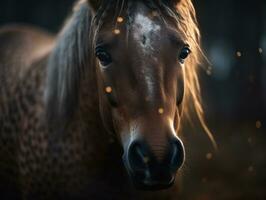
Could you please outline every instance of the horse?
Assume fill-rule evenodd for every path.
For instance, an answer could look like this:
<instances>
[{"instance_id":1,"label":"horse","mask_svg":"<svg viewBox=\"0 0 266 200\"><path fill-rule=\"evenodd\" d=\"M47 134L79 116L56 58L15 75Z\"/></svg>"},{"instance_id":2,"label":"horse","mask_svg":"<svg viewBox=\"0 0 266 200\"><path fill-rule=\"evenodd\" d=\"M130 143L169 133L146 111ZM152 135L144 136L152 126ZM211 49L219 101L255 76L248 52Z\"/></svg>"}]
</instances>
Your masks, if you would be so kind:
<instances>
[{"instance_id":1,"label":"horse","mask_svg":"<svg viewBox=\"0 0 266 200\"><path fill-rule=\"evenodd\" d=\"M72 13L56 36L34 27L17 25L6 26L0 29L0 78L1 82L0 95L0 189L4 199L91 199L95 200L114 199L178 199L180 176L185 159L185 149L181 137L182 124L188 119L192 109L196 113L200 122L212 141L214 140L204 121L198 74L202 53L200 46L200 35L194 7L191 0L78 0L74 5Z\"/></svg>"}]
</instances>

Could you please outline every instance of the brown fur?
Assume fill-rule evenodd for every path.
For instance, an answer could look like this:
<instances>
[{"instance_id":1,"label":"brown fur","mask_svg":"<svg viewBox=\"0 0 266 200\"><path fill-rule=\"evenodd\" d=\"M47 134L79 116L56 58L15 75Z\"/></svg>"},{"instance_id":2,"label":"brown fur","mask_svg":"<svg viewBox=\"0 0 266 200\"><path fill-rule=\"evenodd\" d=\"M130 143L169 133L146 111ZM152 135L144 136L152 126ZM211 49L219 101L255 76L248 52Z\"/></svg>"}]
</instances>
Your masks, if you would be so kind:
<instances>
[{"instance_id":1,"label":"brown fur","mask_svg":"<svg viewBox=\"0 0 266 200\"><path fill-rule=\"evenodd\" d=\"M72 27L72 23L76 23L72 16L57 38L37 29L26 27L6 27L0 31L0 78L1 83L0 94L0 188L7 198L14 198L14 192L16 198L33 199L101 199L176 199L178 188L177 184L169 190L154 192L144 192L136 191L130 182L122 163L122 149L117 138L110 134L109 126L103 123L99 105L98 90L95 75L90 78L78 77L81 81L77 84L76 79L72 80L80 89L77 100L65 99L51 101L46 104L44 94L48 87L55 88L62 83L50 83L47 74L52 73L46 70L57 48L60 38L67 37L69 32L68 27ZM202 116L202 110L200 100L200 89L198 84L197 67L199 60L199 34L194 9L190 0L183 0L177 7L180 18L176 19L179 27L187 37L192 48L193 54L187 62L185 70L186 92L184 103L185 113L189 107L187 103L191 100L201 121L206 129ZM67 106L79 105L72 110L68 110L61 114L50 113L48 121L53 124L47 124L45 110L45 106L50 105L51 110L57 111L57 103L68 101ZM85 1L80 1L74 12L74 16L83 8L91 18L92 12ZM63 134L54 130L58 127L63 127ZM85 63L81 62L79 70L82 71ZM67 121L61 124L60 119ZM94 69L89 72L96 73ZM82 54L83 48L78 53ZM63 46L64 50L69 46ZM67 96L69 91L65 91Z\"/></svg>"}]
</instances>

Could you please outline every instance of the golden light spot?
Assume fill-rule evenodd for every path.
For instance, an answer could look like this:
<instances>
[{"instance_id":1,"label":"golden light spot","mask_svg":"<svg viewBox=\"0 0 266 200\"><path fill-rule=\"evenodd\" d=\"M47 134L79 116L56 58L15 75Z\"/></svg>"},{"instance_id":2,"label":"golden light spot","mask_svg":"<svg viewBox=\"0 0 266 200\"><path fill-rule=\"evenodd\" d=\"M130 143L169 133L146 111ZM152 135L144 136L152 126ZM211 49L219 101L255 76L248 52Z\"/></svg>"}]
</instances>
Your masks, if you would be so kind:
<instances>
[{"instance_id":1,"label":"golden light spot","mask_svg":"<svg viewBox=\"0 0 266 200\"><path fill-rule=\"evenodd\" d=\"M203 177L201 181L203 182L201 183L206 183L207 182L207 178L205 177Z\"/></svg>"},{"instance_id":2,"label":"golden light spot","mask_svg":"<svg viewBox=\"0 0 266 200\"><path fill-rule=\"evenodd\" d=\"M148 102L150 101L150 97L146 96L148 97L145 97L145 101Z\"/></svg>"},{"instance_id":3,"label":"golden light spot","mask_svg":"<svg viewBox=\"0 0 266 200\"><path fill-rule=\"evenodd\" d=\"M143 160L146 165L149 161L149 158L148 157L144 157Z\"/></svg>"},{"instance_id":4,"label":"golden light spot","mask_svg":"<svg viewBox=\"0 0 266 200\"><path fill-rule=\"evenodd\" d=\"M237 57L241 57L242 55L243 54L239 51L236 52Z\"/></svg>"},{"instance_id":5,"label":"golden light spot","mask_svg":"<svg viewBox=\"0 0 266 200\"><path fill-rule=\"evenodd\" d=\"M124 21L123 17L117 17L117 21L118 23L122 23Z\"/></svg>"},{"instance_id":6,"label":"golden light spot","mask_svg":"<svg viewBox=\"0 0 266 200\"><path fill-rule=\"evenodd\" d=\"M252 84L253 83L255 79L256 78L252 75L249 76L249 80Z\"/></svg>"},{"instance_id":7,"label":"golden light spot","mask_svg":"<svg viewBox=\"0 0 266 200\"><path fill-rule=\"evenodd\" d=\"M261 121L257 120L259 121L256 121L256 128L259 129L260 129L262 125Z\"/></svg>"},{"instance_id":8,"label":"golden light spot","mask_svg":"<svg viewBox=\"0 0 266 200\"><path fill-rule=\"evenodd\" d=\"M248 170L249 172L253 172L254 171L254 167L253 166L249 166Z\"/></svg>"},{"instance_id":9,"label":"golden light spot","mask_svg":"<svg viewBox=\"0 0 266 200\"><path fill-rule=\"evenodd\" d=\"M152 14L151 12L152 17L155 17L159 16L158 12L156 11L152 11Z\"/></svg>"},{"instance_id":10,"label":"golden light spot","mask_svg":"<svg viewBox=\"0 0 266 200\"><path fill-rule=\"evenodd\" d=\"M213 154L212 153L208 153L207 152L206 157L207 160L211 160L213 158Z\"/></svg>"},{"instance_id":11,"label":"golden light spot","mask_svg":"<svg viewBox=\"0 0 266 200\"><path fill-rule=\"evenodd\" d=\"M261 55L263 53L263 49L261 48L258 49L258 50Z\"/></svg>"},{"instance_id":12,"label":"golden light spot","mask_svg":"<svg viewBox=\"0 0 266 200\"><path fill-rule=\"evenodd\" d=\"M106 93L110 93L108 94L112 93L112 87L109 86L105 88Z\"/></svg>"},{"instance_id":13,"label":"golden light spot","mask_svg":"<svg viewBox=\"0 0 266 200\"><path fill-rule=\"evenodd\" d=\"M122 32L118 29L114 29L113 31L115 35L116 34L117 35L121 33Z\"/></svg>"},{"instance_id":14,"label":"golden light spot","mask_svg":"<svg viewBox=\"0 0 266 200\"><path fill-rule=\"evenodd\" d=\"M163 108L159 108L158 111L159 114L163 114L164 113L164 109Z\"/></svg>"},{"instance_id":15,"label":"golden light spot","mask_svg":"<svg viewBox=\"0 0 266 200\"><path fill-rule=\"evenodd\" d=\"M113 144L115 141L112 137L109 141L110 144Z\"/></svg>"}]
</instances>

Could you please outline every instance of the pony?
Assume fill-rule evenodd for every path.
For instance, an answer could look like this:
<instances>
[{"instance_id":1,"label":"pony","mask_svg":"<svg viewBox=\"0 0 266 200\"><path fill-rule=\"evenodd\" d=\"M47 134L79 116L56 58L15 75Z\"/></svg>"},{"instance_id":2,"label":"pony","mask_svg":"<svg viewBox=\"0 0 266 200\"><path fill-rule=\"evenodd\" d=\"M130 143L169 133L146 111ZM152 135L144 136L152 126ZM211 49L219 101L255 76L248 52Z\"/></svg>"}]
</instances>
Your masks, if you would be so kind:
<instances>
[{"instance_id":1,"label":"pony","mask_svg":"<svg viewBox=\"0 0 266 200\"><path fill-rule=\"evenodd\" d=\"M192 109L196 113L203 127L213 142L214 140L204 121L198 77L199 64L203 53L200 48L200 34L194 8L191 0L80 0L75 3L72 13L57 36L52 35L37 28L19 25L3 27L0 31L0 78L1 82L0 99L0 172L0 188L4 198L37 199L174 199L178 197L180 175L182 166L185 160L185 150L180 133L184 119L188 119Z\"/></svg>"}]
</instances>

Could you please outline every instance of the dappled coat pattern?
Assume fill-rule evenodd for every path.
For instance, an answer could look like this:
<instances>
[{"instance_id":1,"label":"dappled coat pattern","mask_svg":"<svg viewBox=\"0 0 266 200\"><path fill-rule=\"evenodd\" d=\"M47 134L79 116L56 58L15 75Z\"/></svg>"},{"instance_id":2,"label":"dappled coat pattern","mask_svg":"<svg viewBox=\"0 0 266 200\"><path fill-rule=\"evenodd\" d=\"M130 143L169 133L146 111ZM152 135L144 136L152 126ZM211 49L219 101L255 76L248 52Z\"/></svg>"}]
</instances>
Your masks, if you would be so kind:
<instances>
[{"instance_id":1,"label":"dappled coat pattern","mask_svg":"<svg viewBox=\"0 0 266 200\"><path fill-rule=\"evenodd\" d=\"M98 2L81 0L77 2L72 15L57 37L36 28L21 26L7 26L0 29L0 161L0 191L6 199L16 198L33 199L162 199L175 199L179 196L177 182L171 189L154 192L143 192L135 190L129 179L126 171L122 162L123 149L113 127L110 126L110 111L102 105L100 84L97 80L96 60L91 58L94 53L93 44L94 39L92 35L98 32L94 23L98 23L113 15L114 7L119 8L124 15L130 15L130 8L134 8L135 2L130 0L109 1L106 7L102 6L96 12L93 6L97 6ZM190 69L184 68L185 94L183 103L184 115L187 115L191 107L195 109L205 129L209 133L203 121L200 100L200 91L197 76L197 67L200 52L199 43L199 34L193 6L190 0L166 1L161 4L151 0L144 3L151 10L158 10L169 18L173 18L178 21L178 27L188 42L193 53L186 63ZM126 4L128 9L124 9Z\"/></svg>"}]
</instances>

